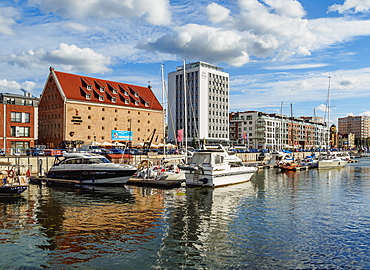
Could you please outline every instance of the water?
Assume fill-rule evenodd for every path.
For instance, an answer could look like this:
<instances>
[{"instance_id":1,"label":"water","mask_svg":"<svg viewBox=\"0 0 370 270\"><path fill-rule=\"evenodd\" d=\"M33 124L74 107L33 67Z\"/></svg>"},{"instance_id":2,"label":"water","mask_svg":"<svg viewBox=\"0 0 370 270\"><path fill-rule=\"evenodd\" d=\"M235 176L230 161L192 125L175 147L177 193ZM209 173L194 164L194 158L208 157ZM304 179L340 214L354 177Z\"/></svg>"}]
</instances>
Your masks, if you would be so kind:
<instances>
[{"instance_id":1,"label":"water","mask_svg":"<svg viewBox=\"0 0 370 270\"><path fill-rule=\"evenodd\" d=\"M341 169L317 170L281 173L273 169L258 171L248 183L213 189L191 189L181 188L168 190L138 187L82 189L81 190L32 185L20 199L0 199L0 269L370 269L370 158L361 158L358 162Z\"/></svg>"}]
</instances>

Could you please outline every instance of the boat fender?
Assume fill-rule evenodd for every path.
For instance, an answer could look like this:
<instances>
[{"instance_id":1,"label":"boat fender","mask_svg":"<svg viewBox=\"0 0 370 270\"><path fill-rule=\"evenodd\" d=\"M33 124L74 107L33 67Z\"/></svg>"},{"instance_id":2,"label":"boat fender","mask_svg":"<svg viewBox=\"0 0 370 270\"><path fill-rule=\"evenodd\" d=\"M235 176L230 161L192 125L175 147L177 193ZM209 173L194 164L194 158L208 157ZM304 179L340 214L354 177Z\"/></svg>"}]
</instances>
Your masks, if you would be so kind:
<instances>
[{"instance_id":1,"label":"boat fender","mask_svg":"<svg viewBox=\"0 0 370 270\"><path fill-rule=\"evenodd\" d=\"M179 164L178 167L179 169L193 171L198 170L198 168L193 166L187 165L183 165Z\"/></svg>"},{"instance_id":2,"label":"boat fender","mask_svg":"<svg viewBox=\"0 0 370 270\"><path fill-rule=\"evenodd\" d=\"M8 172L8 176L9 178L13 178L14 176L14 170L9 170Z\"/></svg>"},{"instance_id":3,"label":"boat fender","mask_svg":"<svg viewBox=\"0 0 370 270\"><path fill-rule=\"evenodd\" d=\"M179 172L181 171L179 167L177 167L175 172L177 173L181 173Z\"/></svg>"},{"instance_id":4,"label":"boat fender","mask_svg":"<svg viewBox=\"0 0 370 270\"><path fill-rule=\"evenodd\" d=\"M26 173L26 176L29 177L30 177L31 173L29 169L28 169Z\"/></svg>"},{"instance_id":5,"label":"boat fender","mask_svg":"<svg viewBox=\"0 0 370 270\"><path fill-rule=\"evenodd\" d=\"M204 179L200 179L198 180L204 184L207 184L208 183L208 179L206 178L202 178Z\"/></svg>"}]
</instances>

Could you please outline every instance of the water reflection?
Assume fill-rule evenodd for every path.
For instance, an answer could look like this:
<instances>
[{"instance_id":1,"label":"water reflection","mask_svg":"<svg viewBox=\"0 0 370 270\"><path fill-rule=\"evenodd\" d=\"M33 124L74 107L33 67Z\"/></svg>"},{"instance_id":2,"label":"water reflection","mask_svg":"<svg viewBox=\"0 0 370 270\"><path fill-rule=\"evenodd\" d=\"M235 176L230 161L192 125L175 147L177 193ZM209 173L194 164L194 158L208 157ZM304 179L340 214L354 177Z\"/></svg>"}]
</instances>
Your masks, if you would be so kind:
<instances>
[{"instance_id":1,"label":"water reflection","mask_svg":"<svg viewBox=\"0 0 370 270\"><path fill-rule=\"evenodd\" d=\"M221 268L252 269L369 269L370 215L370 160L339 169L292 172L281 173L276 170L262 170L256 173L248 183L214 189L161 189L138 187L111 188L107 187L72 189L33 185L21 198L0 199L0 268L41 268L64 269L79 268L110 269L144 269L148 268L163 269L217 269Z\"/></svg>"}]
</instances>

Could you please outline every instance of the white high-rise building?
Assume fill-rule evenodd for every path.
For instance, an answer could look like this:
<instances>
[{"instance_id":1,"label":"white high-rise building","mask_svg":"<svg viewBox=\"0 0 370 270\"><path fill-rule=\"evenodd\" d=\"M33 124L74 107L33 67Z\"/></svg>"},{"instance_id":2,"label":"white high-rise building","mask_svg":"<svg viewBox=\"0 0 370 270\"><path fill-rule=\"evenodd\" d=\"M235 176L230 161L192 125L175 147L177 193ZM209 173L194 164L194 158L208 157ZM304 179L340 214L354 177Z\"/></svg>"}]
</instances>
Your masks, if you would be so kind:
<instances>
[{"instance_id":1,"label":"white high-rise building","mask_svg":"<svg viewBox=\"0 0 370 270\"><path fill-rule=\"evenodd\" d=\"M178 67L177 70L168 74L168 139L176 141L178 130L183 130L185 139L189 142L195 140L199 142L204 140L208 143L217 143L229 141L229 125L228 121L229 99L229 74L224 72L222 68L200 61L185 65L186 81L186 86L184 89L184 66ZM185 119L185 110L187 114Z\"/></svg>"}]
</instances>

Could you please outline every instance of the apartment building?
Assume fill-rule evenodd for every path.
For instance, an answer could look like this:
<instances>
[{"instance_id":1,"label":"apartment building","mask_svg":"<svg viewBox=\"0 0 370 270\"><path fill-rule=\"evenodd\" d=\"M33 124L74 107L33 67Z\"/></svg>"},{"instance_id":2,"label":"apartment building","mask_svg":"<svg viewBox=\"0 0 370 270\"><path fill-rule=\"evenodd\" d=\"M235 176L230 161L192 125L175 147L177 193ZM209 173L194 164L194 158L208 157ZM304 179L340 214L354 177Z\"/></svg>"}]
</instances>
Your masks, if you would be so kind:
<instances>
[{"instance_id":1,"label":"apartment building","mask_svg":"<svg viewBox=\"0 0 370 270\"><path fill-rule=\"evenodd\" d=\"M24 150L34 146L37 140L38 130L37 122L38 116L37 105L38 107L38 98L34 97L25 90L24 94L0 93L0 122L2 123L0 131L0 149L7 149L7 153Z\"/></svg>"},{"instance_id":2,"label":"apartment building","mask_svg":"<svg viewBox=\"0 0 370 270\"><path fill-rule=\"evenodd\" d=\"M168 136L169 140L177 141L183 141L178 135L180 130L183 134L183 139L190 143L195 140L200 141L204 140L208 143L221 143L229 141L229 125L228 121L229 99L229 74L225 72L222 68L200 61L178 67L176 71L168 73Z\"/></svg>"},{"instance_id":3,"label":"apartment building","mask_svg":"<svg viewBox=\"0 0 370 270\"><path fill-rule=\"evenodd\" d=\"M49 148L56 148L75 147L81 144L106 143L128 143L132 145L143 143L153 134L159 139L155 143L163 143L164 133L162 107L150 87L144 87L89 77L60 72L50 68L50 72L45 84L39 103L39 143L44 144Z\"/></svg>"},{"instance_id":4,"label":"apartment building","mask_svg":"<svg viewBox=\"0 0 370 270\"><path fill-rule=\"evenodd\" d=\"M285 115L277 114L271 114L255 111L246 111L244 112L234 112L229 114L230 130L230 140L233 145L244 145L249 148L258 149L269 149L274 150L286 148L307 149L326 148L328 144L329 134L328 128L321 120L315 121L299 117L289 117Z\"/></svg>"},{"instance_id":5,"label":"apartment building","mask_svg":"<svg viewBox=\"0 0 370 270\"><path fill-rule=\"evenodd\" d=\"M344 134L354 134L355 140L355 144L360 147L363 146L368 146L368 138L370 138L370 116L349 116L342 118L338 118L338 132L343 135Z\"/></svg>"}]
</instances>

